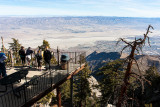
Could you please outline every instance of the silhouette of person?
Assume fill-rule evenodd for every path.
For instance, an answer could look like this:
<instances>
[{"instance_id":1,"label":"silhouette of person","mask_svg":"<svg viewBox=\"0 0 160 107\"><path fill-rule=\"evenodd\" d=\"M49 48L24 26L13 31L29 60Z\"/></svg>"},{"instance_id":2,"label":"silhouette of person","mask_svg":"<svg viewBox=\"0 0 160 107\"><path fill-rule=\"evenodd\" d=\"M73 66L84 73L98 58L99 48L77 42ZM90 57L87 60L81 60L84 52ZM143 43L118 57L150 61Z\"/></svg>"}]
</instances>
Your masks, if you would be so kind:
<instances>
[{"instance_id":1,"label":"silhouette of person","mask_svg":"<svg viewBox=\"0 0 160 107\"><path fill-rule=\"evenodd\" d=\"M48 49L48 48L47 46L44 52L44 58L46 66L46 70L48 70L48 67L50 71L51 66L50 68L50 64L51 58L52 58L51 53Z\"/></svg>"},{"instance_id":2,"label":"silhouette of person","mask_svg":"<svg viewBox=\"0 0 160 107\"><path fill-rule=\"evenodd\" d=\"M20 48L19 53L23 67L25 64L25 55L26 57L25 51L23 46L21 46L21 50Z\"/></svg>"},{"instance_id":3,"label":"silhouette of person","mask_svg":"<svg viewBox=\"0 0 160 107\"><path fill-rule=\"evenodd\" d=\"M42 62L42 55L40 50L39 49L36 55L38 66L38 68L41 72Z\"/></svg>"}]
</instances>

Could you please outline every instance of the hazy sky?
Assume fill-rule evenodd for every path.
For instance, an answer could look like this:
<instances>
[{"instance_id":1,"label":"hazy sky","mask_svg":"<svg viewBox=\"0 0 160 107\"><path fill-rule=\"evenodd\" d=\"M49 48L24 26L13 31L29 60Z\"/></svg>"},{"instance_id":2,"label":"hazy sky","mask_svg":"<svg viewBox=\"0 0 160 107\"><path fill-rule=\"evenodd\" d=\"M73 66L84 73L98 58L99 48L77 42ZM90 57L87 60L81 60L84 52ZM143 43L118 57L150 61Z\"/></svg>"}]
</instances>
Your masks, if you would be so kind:
<instances>
[{"instance_id":1,"label":"hazy sky","mask_svg":"<svg viewBox=\"0 0 160 107\"><path fill-rule=\"evenodd\" d=\"M160 17L160 0L0 0L0 15L27 15L38 16L36 15L45 16L116 16L135 17Z\"/></svg>"}]
</instances>

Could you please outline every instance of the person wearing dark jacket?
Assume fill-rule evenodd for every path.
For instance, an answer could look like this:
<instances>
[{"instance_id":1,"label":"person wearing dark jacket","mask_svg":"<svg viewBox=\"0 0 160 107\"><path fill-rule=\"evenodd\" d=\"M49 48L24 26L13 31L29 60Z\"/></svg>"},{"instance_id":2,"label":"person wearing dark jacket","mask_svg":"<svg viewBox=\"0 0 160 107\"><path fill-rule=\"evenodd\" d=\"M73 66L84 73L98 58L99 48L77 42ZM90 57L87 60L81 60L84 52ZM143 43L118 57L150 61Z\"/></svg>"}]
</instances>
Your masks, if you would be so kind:
<instances>
[{"instance_id":1,"label":"person wearing dark jacket","mask_svg":"<svg viewBox=\"0 0 160 107\"><path fill-rule=\"evenodd\" d=\"M51 52L48 50L48 47L46 47L46 50L44 51L44 59L46 64L46 70L48 70L48 67L50 71L50 62L52 57L51 55ZM47 65L49 65L47 66ZM49 67L48 66L49 66Z\"/></svg>"},{"instance_id":2,"label":"person wearing dark jacket","mask_svg":"<svg viewBox=\"0 0 160 107\"><path fill-rule=\"evenodd\" d=\"M24 48L22 45L21 48L19 51L19 53L22 63L23 67L25 64L25 54L26 56Z\"/></svg>"},{"instance_id":3,"label":"person wearing dark jacket","mask_svg":"<svg viewBox=\"0 0 160 107\"><path fill-rule=\"evenodd\" d=\"M40 50L39 49L36 55L38 66L38 70L40 70L41 72L42 68L41 70L42 64L42 55Z\"/></svg>"},{"instance_id":4,"label":"person wearing dark jacket","mask_svg":"<svg viewBox=\"0 0 160 107\"><path fill-rule=\"evenodd\" d=\"M31 67L30 63L31 61L31 56L33 52L29 46L26 52L26 57L28 64L29 67Z\"/></svg>"}]
</instances>

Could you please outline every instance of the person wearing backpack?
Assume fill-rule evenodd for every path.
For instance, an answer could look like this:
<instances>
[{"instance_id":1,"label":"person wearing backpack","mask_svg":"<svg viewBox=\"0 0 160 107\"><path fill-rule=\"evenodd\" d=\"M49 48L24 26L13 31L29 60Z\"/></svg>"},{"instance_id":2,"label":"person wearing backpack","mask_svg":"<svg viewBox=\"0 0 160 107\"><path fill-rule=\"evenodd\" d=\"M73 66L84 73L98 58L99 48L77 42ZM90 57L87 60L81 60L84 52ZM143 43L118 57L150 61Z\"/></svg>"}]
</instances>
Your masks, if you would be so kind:
<instances>
[{"instance_id":1,"label":"person wearing backpack","mask_svg":"<svg viewBox=\"0 0 160 107\"><path fill-rule=\"evenodd\" d=\"M0 55L0 78L7 76L6 71L5 62L4 62L7 58L5 54L1 52Z\"/></svg>"},{"instance_id":2,"label":"person wearing backpack","mask_svg":"<svg viewBox=\"0 0 160 107\"><path fill-rule=\"evenodd\" d=\"M31 64L31 58L33 51L32 49L31 51L31 47L28 47L27 51L26 52L27 65L31 68L30 62Z\"/></svg>"},{"instance_id":3,"label":"person wearing backpack","mask_svg":"<svg viewBox=\"0 0 160 107\"><path fill-rule=\"evenodd\" d=\"M38 70L40 70L41 72L42 68L41 70L42 64L42 55L40 50L39 49L36 55L38 66Z\"/></svg>"}]
</instances>

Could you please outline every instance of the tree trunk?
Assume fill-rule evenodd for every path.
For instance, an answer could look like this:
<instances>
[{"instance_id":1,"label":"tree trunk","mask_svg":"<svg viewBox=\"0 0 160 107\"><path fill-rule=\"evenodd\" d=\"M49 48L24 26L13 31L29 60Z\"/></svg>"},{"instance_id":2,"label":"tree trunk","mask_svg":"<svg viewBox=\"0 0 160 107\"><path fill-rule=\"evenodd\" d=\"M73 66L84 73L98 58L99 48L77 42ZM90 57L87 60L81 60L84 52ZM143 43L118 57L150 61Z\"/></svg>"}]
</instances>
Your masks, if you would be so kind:
<instances>
[{"instance_id":1,"label":"tree trunk","mask_svg":"<svg viewBox=\"0 0 160 107\"><path fill-rule=\"evenodd\" d=\"M136 47L135 45L134 48L133 46L131 52L129 56L129 60L126 71L124 79L124 83L121 88L121 92L120 96L118 100L117 107L121 107L121 105L124 99L123 96L124 98L124 94L125 94L129 84L129 82L128 82L130 78L131 70L133 63L134 58L134 54Z\"/></svg>"}]
</instances>

